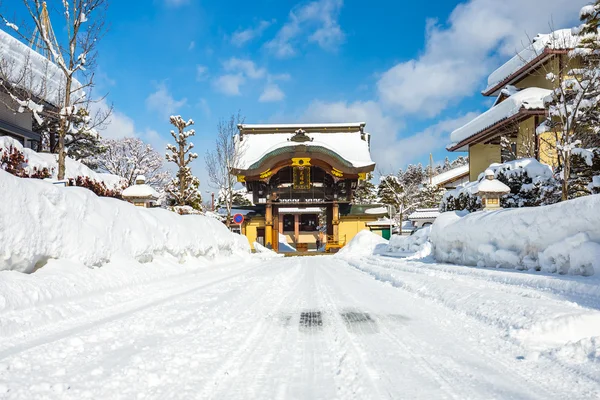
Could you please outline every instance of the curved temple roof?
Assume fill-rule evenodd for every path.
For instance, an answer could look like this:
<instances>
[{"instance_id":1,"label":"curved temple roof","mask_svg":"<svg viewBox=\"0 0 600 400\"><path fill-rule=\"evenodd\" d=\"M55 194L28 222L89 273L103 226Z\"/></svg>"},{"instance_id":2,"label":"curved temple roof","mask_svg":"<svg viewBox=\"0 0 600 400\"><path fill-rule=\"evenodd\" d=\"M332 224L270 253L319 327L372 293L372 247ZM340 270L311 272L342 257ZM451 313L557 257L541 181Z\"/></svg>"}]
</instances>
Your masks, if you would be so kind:
<instances>
[{"instance_id":1,"label":"curved temple roof","mask_svg":"<svg viewBox=\"0 0 600 400\"><path fill-rule=\"evenodd\" d=\"M374 168L375 164L371 158L368 133L364 132L365 123L350 123L346 124L295 124L239 125L240 134L236 136L236 145L242 154L237 170L249 170L257 168L267 159L285 153L292 153L296 151L303 151L316 156L320 154L340 159L341 163L351 168ZM304 141L296 141L292 140L297 130L304 130L306 137Z\"/></svg>"}]
</instances>

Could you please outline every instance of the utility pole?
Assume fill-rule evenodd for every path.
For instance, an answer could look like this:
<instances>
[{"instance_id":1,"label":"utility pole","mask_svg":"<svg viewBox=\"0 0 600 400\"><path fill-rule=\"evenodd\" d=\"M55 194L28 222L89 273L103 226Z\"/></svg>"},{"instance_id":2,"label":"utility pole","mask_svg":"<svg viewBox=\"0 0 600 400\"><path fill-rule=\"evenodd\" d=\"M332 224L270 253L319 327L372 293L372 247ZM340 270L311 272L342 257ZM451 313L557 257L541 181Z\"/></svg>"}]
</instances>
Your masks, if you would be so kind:
<instances>
[{"instance_id":1,"label":"utility pole","mask_svg":"<svg viewBox=\"0 0 600 400\"><path fill-rule=\"evenodd\" d=\"M215 205L214 201L214 198L215 194L213 191L211 194L211 211L215 212L213 211L215 210L214 203Z\"/></svg>"}]
</instances>

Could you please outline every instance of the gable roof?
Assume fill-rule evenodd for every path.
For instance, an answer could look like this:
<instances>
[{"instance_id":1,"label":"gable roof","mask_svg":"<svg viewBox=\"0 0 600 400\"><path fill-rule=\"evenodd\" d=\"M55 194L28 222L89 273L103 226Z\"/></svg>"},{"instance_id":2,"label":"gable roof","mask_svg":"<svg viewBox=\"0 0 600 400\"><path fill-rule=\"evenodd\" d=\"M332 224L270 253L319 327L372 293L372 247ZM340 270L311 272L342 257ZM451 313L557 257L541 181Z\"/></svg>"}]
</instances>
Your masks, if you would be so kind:
<instances>
[{"instance_id":1,"label":"gable roof","mask_svg":"<svg viewBox=\"0 0 600 400\"><path fill-rule=\"evenodd\" d=\"M467 164L452 169L444 172L432 177L431 183L434 185L443 185L447 183L457 179L465 176L469 174L469 165Z\"/></svg>"}]
</instances>

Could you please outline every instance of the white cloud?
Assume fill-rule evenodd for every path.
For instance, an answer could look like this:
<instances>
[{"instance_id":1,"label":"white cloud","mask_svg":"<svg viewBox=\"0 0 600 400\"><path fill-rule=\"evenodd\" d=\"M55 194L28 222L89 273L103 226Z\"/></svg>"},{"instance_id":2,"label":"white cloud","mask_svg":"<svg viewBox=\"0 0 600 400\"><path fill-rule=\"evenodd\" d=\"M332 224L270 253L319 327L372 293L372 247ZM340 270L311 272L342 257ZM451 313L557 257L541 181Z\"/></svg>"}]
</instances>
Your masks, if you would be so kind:
<instances>
[{"instance_id":1,"label":"white cloud","mask_svg":"<svg viewBox=\"0 0 600 400\"><path fill-rule=\"evenodd\" d=\"M317 0L293 8L289 14L288 20L272 40L266 43L265 46L278 57L283 58L294 56L297 53L295 48L299 43L301 38L307 36L309 41L317 43L321 48L331 51L336 50L339 45L344 41L345 36L338 22L340 11L343 4L343 0Z\"/></svg>"},{"instance_id":2,"label":"white cloud","mask_svg":"<svg viewBox=\"0 0 600 400\"><path fill-rule=\"evenodd\" d=\"M185 105L187 102L186 98L179 100L175 100L164 83L160 83L157 87L156 92L150 94L146 99L146 107L150 110L155 111L166 117L176 113L178 109Z\"/></svg>"},{"instance_id":3,"label":"white cloud","mask_svg":"<svg viewBox=\"0 0 600 400\"><path fill-rule=\"evenodd\" d=\"M290 75L286 73L278 74L271 74L263 67L258 67L252 60L233 57L223 62L223 69L227 72L220 76L213 81L213 85L215 89L227 95L240 95L241 91L240 87L248 80L266 80L267 84L263 93L260 97L259 101L277 101L282 100L285 96L281 89L273 82L278 81L285 81L290 79Z\"/></svg>"},{"instance_id":4,"label":"white cloud","mask_svg":"<svg viewBox=\"0 0 600 400\"><path fill-rule=\"evenodd\" d=\"M201 108L204 113L207 117L210 117L211 115L211 110L209 105L206 99L204 98L202 98L199 100L198 107Z\"/></svg>"},{"instance_id":5,"label":"white cloud","mask_svg":"<svg viewBox=\"0 0 600 400\"><path fill-rule=\"evenodd\" d=\"M588 0L472 0L456 6L445 25L439 25L433 20L428 20L425 51L417 58L396 64L382 75L378 82L378 93L384 104L403 114L420 114L433 117L453 103L466 96L473 95L479 87L483 78L500 62L514 55L528 43L528 35L532 37L539 32L546 32L550 30L550 20L556 29L576 22L579 8Z\"/></svg>"},{"instance_id":6,"label":"white cloud","mask_svg":"<svg viewBox=\"0 0 600 400\"><path fill-rule=\"evenodd\" d=\"M259 102L275 102L283 100L285 96L284 92L280 89L278 85L273 83L268 83L263 92L259 98Z\"/></svg>"},{"instance_id":7,"label":"white cloud","mask_svg":"<svg viewBox=\"0 0 600 400\"><path fill-rule=\"evenodd\" d=\"M192 41L189 43L188 50L193 50L195 47L195 41Z\"/></svg>"},{"instance_id":8,"label":"white cloud","mask_svg":"<svg viewBox=\"0 0 600 400\"><path fill-rule=\"evenodd\" d=\"M241 74L224 74L226 75L219 76L213 83L214 88L218 91L224 94L231 96L236 96L241 95L240 87L245 81L245 77Z\"/></svg>"},{"instance_id":9,"label":"white cloud","mask_svg":"<svg viewBox=\"0 0 600 400\"><path fill-rule=\"evenodd\" d=\"M223 63L224 68L226 71L243 73L246 76L252 79L258 79L264 77L266 74L266 69L262 68L257 68L256 64L252 61L247 59L243 59L232 57Z\"/></svg>"},{"instance_id":10,"label":"white cloud","mask_svg":"<svg viewBox=\"0 0 600 400\"><path fill-rule=\"evenodd\" d=\"M196 80L198 81L202 81L207 79L208 75L208 67L207 67L203 65L197 65L196 68Z\"/></svg>"},{"instance_id":11,"label":"white cloud","mask_svg":"<svg viewBox=\"0 0 600 400\"><path fill-rule=\"evenodd\" d=\"M265 30L275 22L275 20L269 21L263 20L255 27L251 27L243 30L239 30L233 33L231 37L231 43L236 46L240 47L244 45L248 42L252 40L261 36Z\"/></svg>"}]
</instances>

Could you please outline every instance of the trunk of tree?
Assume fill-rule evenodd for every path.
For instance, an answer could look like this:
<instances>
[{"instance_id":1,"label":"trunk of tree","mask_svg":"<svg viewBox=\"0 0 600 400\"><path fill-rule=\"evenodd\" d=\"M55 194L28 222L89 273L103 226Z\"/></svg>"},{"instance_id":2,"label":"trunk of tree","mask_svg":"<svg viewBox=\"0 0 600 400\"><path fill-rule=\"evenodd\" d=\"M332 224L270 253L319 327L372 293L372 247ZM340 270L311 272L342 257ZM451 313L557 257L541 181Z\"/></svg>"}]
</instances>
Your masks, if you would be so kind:
<instances>
[{"instance_id":1,"label":"trunk of tree","mask_svg":"<svg viewBox=\"0 0 600 400\"><path fill-rule=\"evenodd\" d=\"M71 90L72 80L72 76L66 75L65 99L63 105L63 110L65 114L60 120L60 124L58 142L58 180L64 180L66 170L65 165L66 154L65 143L65 138L67 130L71 116L72 110L68 109L70 105Z\"/></svg>"},{"instance_id":2,"label":"trunk of tree","mask_svg":"<svg viewBox=\"0 0 600 400\"><path fill-rule=\"evenodd\" d=\"M179 143L179 158L181 163L179 173L179 189L180 193L179 206L185 206L185 200L184 195L186 187L187 187L185 178L184 167L184 157L185 157L183 144ZM180 135L183 134L183 130L180 130Z\"/></svg>"},{"instance_id":3,"label":"trunk of tree","mask_svg":"<svg viewBox=\"0 0 600 400\"><path fill-rule=\"evenodd\" d=\"M564 157L563 163L564 165L563 171L562 192L562 196L561 200L564 201L568 200L569 189L570 167L570 152L567 152Z\"/></svg>"}]
</instances>

